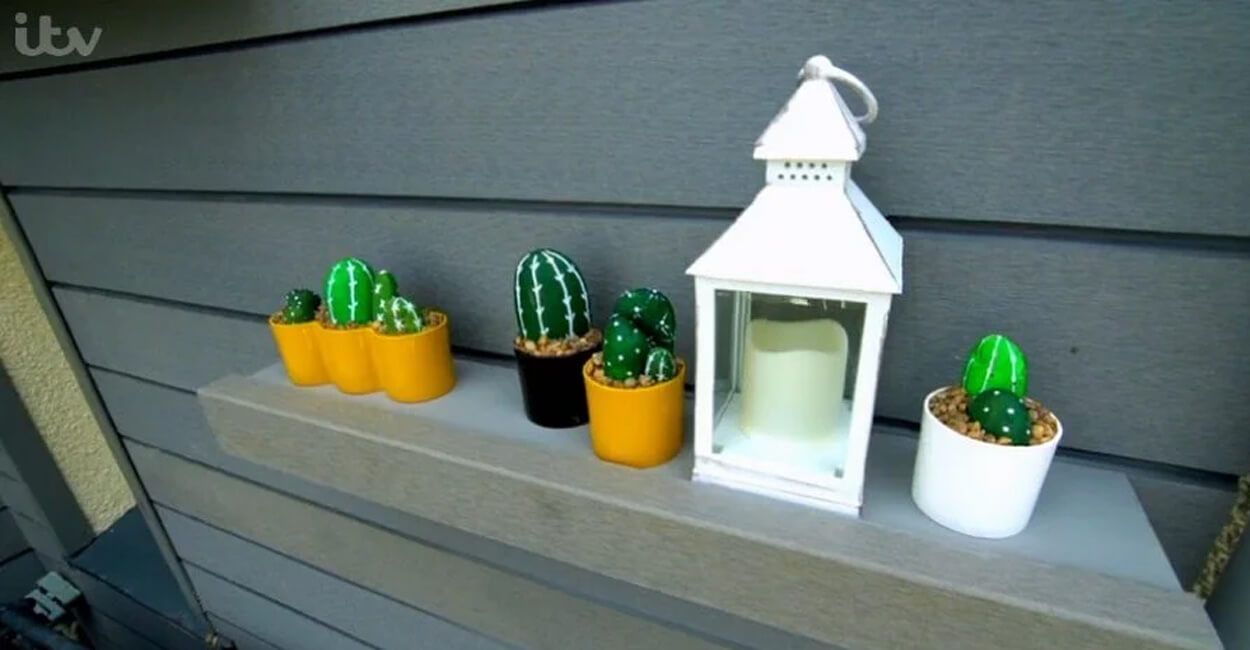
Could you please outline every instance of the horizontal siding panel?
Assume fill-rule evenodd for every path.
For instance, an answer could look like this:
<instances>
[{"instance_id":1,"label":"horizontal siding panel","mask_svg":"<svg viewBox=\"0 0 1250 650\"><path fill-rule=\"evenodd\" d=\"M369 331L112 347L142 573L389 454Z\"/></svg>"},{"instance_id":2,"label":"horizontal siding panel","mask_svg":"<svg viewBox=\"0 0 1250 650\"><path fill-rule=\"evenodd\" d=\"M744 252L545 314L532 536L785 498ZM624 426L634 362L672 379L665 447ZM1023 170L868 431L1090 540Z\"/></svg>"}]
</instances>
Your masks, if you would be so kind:
<instances>
[{"instance_id":1,"label":"horizontal siding panel","mask_svg":"<svg viewBox=\"0 0 1250 650\"><path fill-rule=\"evenodd\" d=\"M1179 4L1155 0L1126 7L1073 0L1002 7L987 2L837 3L814 0L776 4L737 0L710 10L699 0L659 0L647 3L588 3L367 29L207 55L0 83L0 180L12 185L369 194L704 206L743 206L763 179L751 145L793 89L795 73L806 58L822 51L869 83L881 101L881 118L869 128L871 146L857 176L887 214L1240 235L1250 235L1244 174L1250 161L1250 126L1240 109L1250 101L1248 78L1250 6L1234 2Z\"/></svg>"},{"instance_id":2,"label":"horizontal siding panel","mask_svg":"<svg viewBox=\"0 0 1250 650\"><path fill-rule=\"evenodd\" d=\"M110 650L167 650L131 629L124 624L112 618L97 611L87 608L81 619L97 649Z\"/></svg>"},{"instance_id":3,"label":"horizontal siding panel","mask_svg":"<svg viewBox=\"0 0 1250 650\"><path fill-rule=\"evenodd\" d=\"M256 320L107 297L66 288L54 291L82 352L90 363L191 389L229 372L251 372L276 356L259 317L273 309L290 286L318 286L327 265L348 250L396 273L402 290L421 303L441 305L452 314L454 344L509 355L516 324L511 308L514 261L532 247L549 244L572 255L584 267L599 320L618 292L631 286L651 285L672 297L679 313L679 352L689 358L693 351L693 284L683 270L726 226L719 220L678 217L645 218L589 209L567 213L485 207L210 201L17 195L12 198L45 274L52 280L249 312ZM1250 404L1240 392L1241 359L1250 357L1250 338L1241 334L1250 317L1250 292L1211 290L1241 285L1250 272L1250 257L1229 251L922 229L905 230L907 285L891 316L877 401L877 414L917 422L921 399L932 388L956 379L968 347L986 331L1003 331L1019 341L1030 355L1034 393L1063 417L1068 447L1230 473L1250 470L1250 438L1239 434L1236 423L1250 416ZM1200 445L1173 434L1179 430L1198 432ZM977 272L990 259L993 271Z\"/></svg>"},{"instance_id":4,"label":"horizontal siding panel","mask_svg":"<svg viewBox=\"0 0 1250 650\"><path fill-rule=\"evenodd\" d=\"M241 538L194 520L176 511L162 508L160 512L162 521L180 557L186 561L330 626L344 631L370 644L381 648L503 650L503 645L312 568Z\"/></svg>"},{"instance_id":5,"label":"horizontal siding panel","mask_svg":"<svg viewBox=\"0 0 1250 650\"><path fill-rule=\"evenodd\" d=\"M0 40L0 74L100 61L198 46L230 42L399 17L427 14L486 5L505 4L507 0L372 0L368 2L322 2L315 0L286 0L282 2L156 3L140 0L112 0L108 2L79 2L70 0L12 2L12 10L23 10L32 16L50 15L60 28L78 27L88 38L93 27L102 29L99 41L88 56L20 56L11 39ZM38 41L33 32L26 41L31 44Z\"/></svg>"},{"instance_id":6,"label":"horizontal siding panel","mask_svg":"<svg viewBox=\"0 0 1250 650\"><path fill-rule=\"evenodd\" d=\"M276 645L293 650L311 648L322 650L371 650L370 646L323 625L309 618L192 565L187 565L186 569L193 585L206 609L220 616L234 620L268 639L272 639Z\"/></svg>"},{"instance_id":7,"label":"horizontal siding panel","mask_svg":"<svg viewBox=\"0 0 1250 650\"><path fill-rule=\"evenodd\" d=\"M118 430L126 438L209 466L280 492L309 501L441 548L446 548L586 598L735 641L748 647L817 650L827 646L705 607L686 602L441 525L246 460L224 452L210 430L194 395L98 369L90 371Z\"/></svg>"},{"instance_id":8,"label":"horizontal siding panel","mask_svg":"<svg viewBox=\"0 0 1250 650\"><path fill-rule=\"evenodd\" d=\"M606 607L405 538L336 513L270 491L133 442L127 447L153 499L160 505L174 509L350 581L483 634L524 647L547 648L589 647L604 648L713 648L718 646L674 629ZM207 604L207 608L274 642L279 642L258 627Z\"/></svg>"}]
</instances>

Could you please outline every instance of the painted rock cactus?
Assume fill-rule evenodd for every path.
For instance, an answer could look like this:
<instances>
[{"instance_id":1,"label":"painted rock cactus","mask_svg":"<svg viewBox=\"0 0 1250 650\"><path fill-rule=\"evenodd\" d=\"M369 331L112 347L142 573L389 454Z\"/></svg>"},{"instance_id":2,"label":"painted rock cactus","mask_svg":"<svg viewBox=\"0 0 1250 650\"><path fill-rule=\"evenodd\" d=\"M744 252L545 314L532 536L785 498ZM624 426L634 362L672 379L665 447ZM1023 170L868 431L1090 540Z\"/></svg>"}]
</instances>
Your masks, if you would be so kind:
<instances>
[{"instance_id":1,"label":"painted rock cactus","mask_svg":"<svg viewBox=\"0 0 1250 650\"><path fill-rule=\"evenodd\" d=\"M399 296L392 296L381 301L378 314L381 332L388 335L397 335L417 333L423 330L426 325L423 311L406 298Z\"/></svg>"},{"instance_id":2,"label":"painted rock cactus","mask_svg":"<svg viewBox=\"0 0 1250 650\"><path fill-rule=\"evenodd\" d=\"M972 399L968 407L969 413L975 421L979 422L985 432L997 437L1009 437L1014 445L1030 445L1030 419L1027 405L1021 398L1005 389L995 388L983 392Z\"/></svg>"},{"instance_id":3,"label":"painted rock cactus","mask_svg":"<svg viewBox=\"0 0 1250 650\"><path fill-rule=\"evenodd\" d=\"M647 356L644 367L644 374L657 382L667 381L675 377L677 373L677 364L675 356L670 349L663 347L654 347Z\"/></svg>"},{"instance_id":4,"label":"painted rock cactus","mask_svg":"<svg viewBox=\"0 0 1250 650\"><path fill-rule=\"evenodd\" d=\"M326 309L331 323L335 325L363 325L372 321L374 313L374 271L367 263L357 258L344 258L333 265L326 275L324 292Z\"/></svg>"},{"instance_id":5,"label":"painted rock cactus","mask_svg":"<svg viewBox=\"0 0 1250 650\"><path fill-rule=\"evenodd\" d=\"M646 333L631 320L619 314L612 314L604 335L603 355L605 376L617 380L637 379L642 376L651 346Z\"/></svg>"},{"instance_id":6,"label":"painted rock cactus","mask_svg":"<svg viewBox=\"0 0 1250 650\"><path fill-rule=\"evenodd\" d=\"M576 265L566 255L551 249L538 249L527 254L518 262L515 273L515 306L519 333L526 340L537 341L543 337L550 339L562 339L585 336L591 330L590 305L586 284Z\"/></svg>"},{"instance_id":7,"label":"painted rock cactus","mask_svg":"<svg viewBox=\"0 0 1250 650\"><path fill-rule=\"evenodd\" d=\"M321 304L321 298L311 290L305 289L294 289L286 294L283 308L281 312L282 320L285 324L298 324L312 321L316 317L316 313Z\"/></svg>"},{"instance_id":8,"label":"painted rock cactus","mask_svg":"<svg viewBox=\"0 0 1250 650\"><path fill-rule=\"evenodd\" d=\"M379 270L374 279L373 294L374 318L380 321L382 317L382 302L398 295L397 287L397 283L394 276L388 270Z\"/></svg>"},{"instance_id":9,"label":"painted rock cactus","mask_svg":"<svg viewBox=\"0 0 1250 650\"><path fill-rule=\"evenodd\" d=\"M626 291L618 298L614 307L614 313L623 315L631 319L647 334L653 345L664 347L672 351L674 348L676 332L676 322L675 311L671 302L663 293L651 288L637 288Z\"/></svg>"},{"instance_id":10,"label":"painted rock cactus","mask_svg":"<svg viewBox=\"0 0 1250 650\"><path fill-rule=\"evenodd\" d=\"M983 337L970 352L964 371L963 384L969 395L975 397L988 390L998 389L1009 392L1019 397L1026 396L1028 385L1028 362L1023 352L1017 344L1005 336L998 334L992 334Z\"/></svg>"},{"instance_id":11,"label":"painted rock cactus","mask_svg":"<svg viewBox=\"0 0 1250 650\"><path fill-rule=\"evenodd\" d=\"M605 376L620 381L646 376L657 382L666 381L676 376L677 362L674 354L676 317L671 302L663 293L650 288L637 288L624 292L617 301L605 333L603 355Z\"/></svg>"}]
</instances>

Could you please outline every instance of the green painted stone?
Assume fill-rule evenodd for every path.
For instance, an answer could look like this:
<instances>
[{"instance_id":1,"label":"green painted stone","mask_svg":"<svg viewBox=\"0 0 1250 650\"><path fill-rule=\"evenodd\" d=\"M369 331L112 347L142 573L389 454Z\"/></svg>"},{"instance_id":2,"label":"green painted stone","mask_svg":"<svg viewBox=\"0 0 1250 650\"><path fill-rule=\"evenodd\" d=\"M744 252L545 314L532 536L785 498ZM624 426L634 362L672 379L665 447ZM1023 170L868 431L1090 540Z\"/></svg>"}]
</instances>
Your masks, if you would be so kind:
<instances>
[{"instance_id":1,"label":"green painted stone","mask_svg":"<svg viewBox=\"0 0 1250 650\"><path fill-rule=\"evenodd\" d=\"M286 294L284 306L282 310L283 321L287 324L295 324L308 322L314 320L317 310L321 304L321 297L309 289L294 289Z\"/></svg>"},{"instance_id":2,"label":"green painted stone","mask_svg":"<svg viewBox=\"0 0 1250 650\"><path fill-rule=\"evenodd\" d=\"M658 290L643 287L629 290L621 294L615 303L613 312L630 319L646 333L654 345L668 348L671 352L674 348L677 324L673 305L667 296Z\"/></svg>"},{"instance_id":3,"label":"green painted stone","mask_svg":"<svg viewBox=\"0 0 1250 650\"><path fill-rule=\"evenodd\" d=\"M1021 398L1004 389L995 388L982 392L969 403L969 415L980 424L985 431L996 436L1006 436L1011 438L1014 445L1028 445L1030 441L1030 421L1027 406Z\"/></svg>"},{"instance_id":4,"label":"green painted stone","mask_svg":"<svg viewBox=\"0 0 1250 650\"><path fill-rule=\"evenodd\" d=\"M374 270L365 262L357 258L345 258L335 263L327 273L325 280L324 297L327 311L331 323L337 325L363 325L372 321L374 314Z\"/></svg>"},{"instance_id":5,"label":"green painted stone","mask_svg":"<svg viewBox=\"0 0 1250 650\"><path fill-rule=\"evenodd\" d=\"M677 365L675 356L670 350L664 347L655 347L647 354L644 366L644 374L657 382L667 381L675 377L677 372Z\"/></svg>"},{"instance_id":6,"label":"green painted stone","mask_svg":"<svg viewBox=\"0 0 1250 650\"><path fill-rule=\"evenodd\" d=\"M417 307L408 299L400 296L394 296L381 301L379 317L383 333L390 335L396 335L416 333L424 329L426 324L423 314L423 310Z\"/></svg>"},{"instance_id":7,"label":"green painted stone","mask_svg":"<svg viewBox=\"0 0 1250 650\"><path fill-rule=\"evenodd\" d=\"M622 381L631 378L639 378L643 374L650 346L647 335L632 321L616 313L610 319L604 334L603 358L605 375L609 378Z\"/></svg>"},{"instance_id":8,"label":"green painted stone","mask_svg":"<svg viewBox=\"0 0 1250 650\"><path fill-rule=\"evenodd\" d=\"M382 317L382 302L398 295L397 284L394 276L388 270L379 270L376 275L374 281L373 297L374 311L375 318L380 321Z\"/></svg>"},{"instance_id":9,"label":"green painted stone","mask_svg":"<svg viewBox=\"0 0 1250 650\"><path fill-rule=\"evenodd\" d=\"M550 339L561 339L584 336L591 330L590 307L587 286L577 266L565 255L552 249L538 249L522 257L515 270L514 282L516 318L520 335L527 340L536 341L545 336Z\"/></svg>"},{"instance_id":10,"label":"green painted stone","mask_svg":"<svg viewBox=\"0 0 1250 650\"><path fill-rule=\"evenodd\" d=\"M971 350L964 371L963 386L971 396L976 396L987 390L998 389L1010 392L1020 397L1027 396L1028 380L1028 364L1026 356L1017 344L1005 336L998 334L984 336Z\"/></svg>"}]
</instances>

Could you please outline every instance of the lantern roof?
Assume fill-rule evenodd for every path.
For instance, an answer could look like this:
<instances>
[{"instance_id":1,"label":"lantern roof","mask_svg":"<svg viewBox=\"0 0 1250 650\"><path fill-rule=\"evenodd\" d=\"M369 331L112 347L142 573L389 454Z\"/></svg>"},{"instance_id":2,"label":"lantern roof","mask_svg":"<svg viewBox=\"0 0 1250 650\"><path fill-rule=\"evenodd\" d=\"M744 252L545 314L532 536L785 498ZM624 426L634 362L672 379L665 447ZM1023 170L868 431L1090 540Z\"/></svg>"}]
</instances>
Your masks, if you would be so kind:
<instances>
[{"instance_id":1,"label":"lantern roof","mask_svg":"<svg viewBox=\"0 0 1250 650\"><path fill-rule=\"evenodd\" d=\"M825 56L814 56L807 61L799 73L799 86L784 107L774 118L756 142L754 156L756 160L792 160L857 161L866 147L866 138L857 118L853 114L833 84L835 79L848 82L859 90L862 85L856 78L835 67ZM875 100L869 103L868 123L875 117ZM872 95L864 88L860 91L867 99Z\"/></svg>"},{"instance_id":2,"label":"lantern roof","mask_svg":"<svg viewBox=\"0 0 1250 650\"><path fill-rule=\"evenodd\" d=\"M759 159L763 149L771 166L784 164L776 161L799 158L833 161L834 181L816 180L770 180L741 215L686 271L690 275L715 279L807 288L894 294L902 292L902 238L849 176L852 159L857 160L865 142L857 121L870 121L876 111L876 101L857 78L835 68L823 57L814 57L804 67L798 92L762 135L754 153ZM846 81L863 95L869 113L856 119L832 88L831 77ZM814 141L824 136L825 142L803 145L803 140ZM807 78L812 74L828 75L818 80ZM806 137L805 125L811 126L811 137Z\"/></svg>"},{"instance_id":3,"label":"lantern roof","mask_svg":"<svg viewBox=\"0 0 1250 650\"><path fill-rule=\"evenodd\" d=\"M687 269L688 274L700 277L786 286L896 294L902 292L902 238L854 183L848 180L845 188L836 186L769 184L757 195L752 203L722 235Z\"/></svg>"}]
</instances>

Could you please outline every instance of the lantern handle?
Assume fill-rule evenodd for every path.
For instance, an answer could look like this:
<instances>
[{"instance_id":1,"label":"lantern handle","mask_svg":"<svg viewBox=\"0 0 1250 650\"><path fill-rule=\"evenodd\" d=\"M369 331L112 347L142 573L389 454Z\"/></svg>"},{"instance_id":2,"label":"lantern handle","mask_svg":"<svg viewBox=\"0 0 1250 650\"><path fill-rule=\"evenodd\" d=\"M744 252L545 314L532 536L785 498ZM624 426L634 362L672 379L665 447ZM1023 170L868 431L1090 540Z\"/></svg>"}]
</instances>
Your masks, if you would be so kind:
<instances>
[{"instance_id":1,"label":"lantern handle","mask_svg":"<svg viewBox=\"0 0 1250 650\"><path fill-rule=\"evenodd\" d=\"M829 59L821 54L810 58L801 69L798 76L801 81L819 79L842 82L855 91L865 106L865 115L853 116L859 123L867 125L872 123L878 115L878 103L873 93L862 81L849 72L833 65Z\"/></svg>"}]
</instances>

